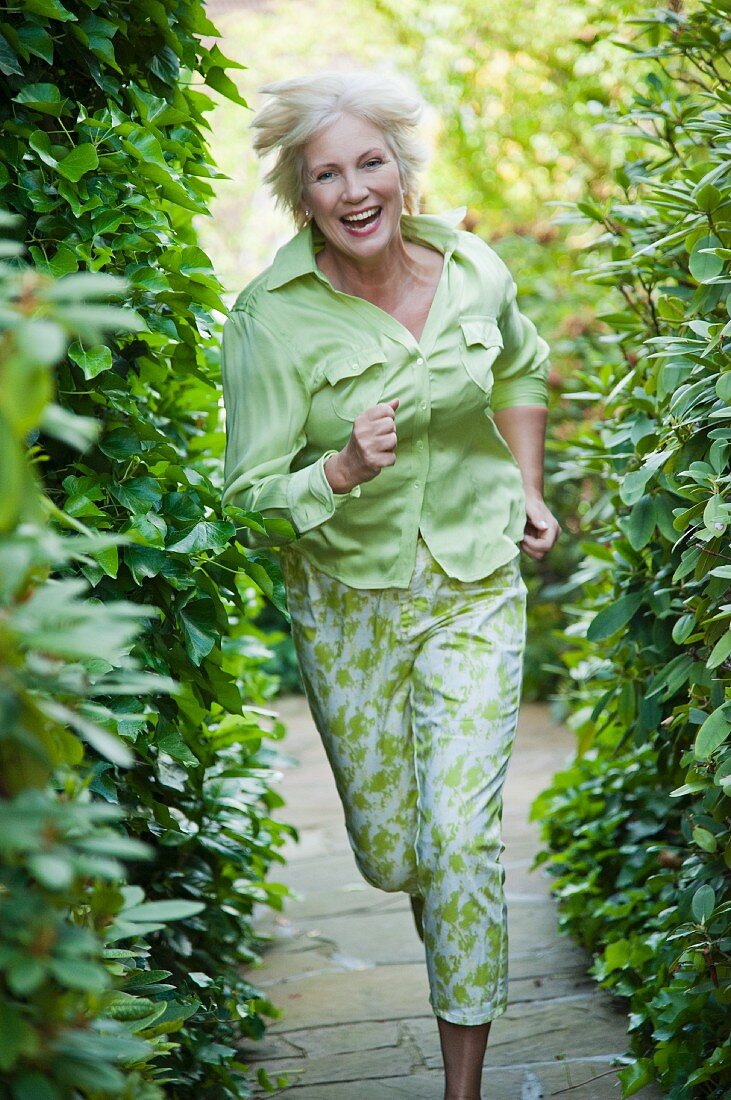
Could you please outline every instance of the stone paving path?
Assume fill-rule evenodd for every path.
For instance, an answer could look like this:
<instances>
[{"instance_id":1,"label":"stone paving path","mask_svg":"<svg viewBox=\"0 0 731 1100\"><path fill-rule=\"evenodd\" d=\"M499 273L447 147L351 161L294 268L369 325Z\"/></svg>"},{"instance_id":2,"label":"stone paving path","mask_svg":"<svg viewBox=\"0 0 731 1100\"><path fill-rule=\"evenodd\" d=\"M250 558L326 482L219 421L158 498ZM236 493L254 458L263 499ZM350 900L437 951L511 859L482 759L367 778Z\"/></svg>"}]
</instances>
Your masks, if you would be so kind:
<instances>
[{"instance_id":1,"label":"stone paving path","mask_svg":"<svg viewBox=\"0 0 731 1100\"><path fill-rule=\"evenodd\" d=\"M264 948L263 965L247 975L282 1012L260 1044L242 1043L243 1060L264 1066L271 1077L287 1072L290 1083L284 1094L292 1100L443 1100L443 1080L436 1023L429 1004L423 949L414 929L407 895L382 893L360 879L347 841L340 804L322 746L303 697L289 695L275 704L289 732L283 748L294 760L283 771L279 789L288 803L278 814L299 828L301 841L286 848L287 866L273 868L272 876L297 892L280 915L263 909L255 915L258 933L271 939ZM555 904L549 894L550 879L544 868L528 871L539 845L537 824L527 821L529 804L571 752L574 736L551 721L548 706L524 703L504 796L503 834L509 919L509 1009L492 1024L483 1078L484 1100L534 1100L559 1096L564 1100L603 1100L622 1096L613 1059L627 1050L625 1003L598 989L585 972L591 957L566 937L558 935ZM663 1095L652 1086L637 1094L643 1100Z\"/></svg>"}]
</instances>

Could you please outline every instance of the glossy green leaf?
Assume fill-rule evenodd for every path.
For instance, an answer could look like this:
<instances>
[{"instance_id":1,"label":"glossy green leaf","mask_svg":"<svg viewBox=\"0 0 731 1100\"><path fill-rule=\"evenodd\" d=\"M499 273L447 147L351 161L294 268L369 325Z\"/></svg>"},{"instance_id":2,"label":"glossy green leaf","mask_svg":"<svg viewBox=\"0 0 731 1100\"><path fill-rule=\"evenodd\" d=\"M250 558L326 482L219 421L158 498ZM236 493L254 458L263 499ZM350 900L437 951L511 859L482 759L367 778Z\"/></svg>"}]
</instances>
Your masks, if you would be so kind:
<instances>
[{"instance_id":1,"label":"glossy green leaf","mask_svg":"<svg viewBox=\"0 0 731 1100\"><path fill-rule=\"evenodd\" d=\"M728 659L731 654L731 629L729 629L719 639L714 646L707 662L707 667L712 669L716 668Z\"/></svg>"},{"instance_id":2,"label":"glossy green leaf","mask_svg":"<svg viewBox=\"0 0 731 1100\"><path fill-rule=\"evenodd\" d=\"M27 85L13 98L16 103L38 112L58 117L66 113L68 109L64 103L58 87L51 83L37 83ZM47 0L34 0L40 3L47 2Z\"/></svg>"},{"instance_id":3,"label":"glossy green leaf","mask_svg":"<svg viewBox=\"0 0 731 1100\"><path fill-rule=\"evenodd\" d=\"M723 259L705 250L719 247L723 244L720 239L712 233L699 238L693 247L689 261L689 269L694 278L699 282L703 282L720 274L723 269Z\"/></svg>"},{"instance_id":4,"label":"glossy green leaf","mask_svg":"<svg viewBox=\"0 0 731 1100\"><path fill-rule=\"evenodd\" d=\"M620 597L598 613L589 625L587 632L587 638L591 641L596 641L610 636L627 625L633 618L644 601L644 593L637 592Z\"/></svg>"},{"instance_id":5,"label":"glossy green leaf","mask_svg":"<svg viewBox=\"0 0 731 1100\"><path fill-rule=\"evenodd\" d=\"M710 885L704 884L696 890L693 896L691 906L693 915L696 921L700 922L709 920L712 914L716 904L715 893L713 889Z\"/></svg>"},{"instance_id":6,"label":"glossy green leaf","mask_svg":"<svg viewBox=\"0 0 731 1100\"><path fill-rule=\"evenodd\" d=\"M96 377L104 371L111 369L112 365L112 358L110 349L106 346L100 345L90 348L84 348L76 341L70 345L68 352L69 358L80 366L86 378L91 379Z\"/></svg>"},{"instance_id":7,"label":"glossy green leaf","mask_svg":"<svg viewBox=\"0 0 731 1100\"><path fill-rule=\"evenodd\" d=\"M178 900L161 901L149 902L124 910L122 915L125 921L133 922L170 921L186 919L199 913L204 909L204 903Z\"/></svg>"},{"instance_id":8,"label":"glossy green leaf","mask_svg":"<svg viewBox=\"0 0 731 1100\"><path fill-rule=\"evenodd\" d=\"M628 533L631 545L637 550L641 549L648 544L655 530L656 522L656 512L653 497L646 494L639 499L630 512L628 527Z\"/></svg>"},{"instance_id":9,"label":"glossy green leaf","mask_svg":"<svg viewBox=\"0 0 731 1100\"><path fill-rule=\"evenodd\" d=\"M98 167L99 161L95 147L90 144L83 144L72 149L63 159L58 161L57 171L67 179L73 182L77 182L85 175Z\"/></svg>"},{"instance_id":10,"label":"glossy green leaf","mask_svg":"<svg viewBox=\"0 0 731 1100\"><path fill-rule=\"evenodd\" d=\"M695 756L700 759L705 759L721 745L726 740L731 729L731 722L728 716L728 710L725 704L712 712L703 723L697 734L694 745Z\"/></svg>"}]
</instances>

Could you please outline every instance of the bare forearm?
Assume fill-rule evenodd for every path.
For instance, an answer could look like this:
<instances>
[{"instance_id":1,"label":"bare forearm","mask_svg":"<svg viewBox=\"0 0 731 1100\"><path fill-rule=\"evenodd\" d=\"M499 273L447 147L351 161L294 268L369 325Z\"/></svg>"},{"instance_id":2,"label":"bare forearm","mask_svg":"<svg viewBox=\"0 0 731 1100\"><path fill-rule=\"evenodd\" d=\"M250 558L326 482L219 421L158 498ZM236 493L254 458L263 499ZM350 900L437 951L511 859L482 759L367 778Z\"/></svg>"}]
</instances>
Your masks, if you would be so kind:
<instances>
[{"instance_id":1,"label":"bare forearm","mask_svg":"<svg viewBox=\"0 0 731 1100\"><path fill-rule=\"evenodd\" d=\"M494 422L519 465L525 491L542 497L544 486L544 461L547 408L537 405L509 407L494 413Z\"/></svg>"}]
</instances>

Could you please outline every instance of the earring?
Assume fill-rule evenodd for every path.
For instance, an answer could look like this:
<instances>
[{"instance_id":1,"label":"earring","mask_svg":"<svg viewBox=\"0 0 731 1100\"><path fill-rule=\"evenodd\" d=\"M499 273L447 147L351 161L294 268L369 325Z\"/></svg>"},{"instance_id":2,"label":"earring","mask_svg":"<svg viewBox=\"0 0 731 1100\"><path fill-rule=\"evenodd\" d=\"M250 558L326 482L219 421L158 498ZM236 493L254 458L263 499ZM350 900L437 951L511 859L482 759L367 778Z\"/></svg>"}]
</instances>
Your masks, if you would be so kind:
<instances>
[{"instance_id":1,"label":"earring","mask_svg":"<svg viewBox=\"0 0 731 1100\"><path fill-rule=\"evenodd\" d=\"M310 217L311 213L311 212L307 207L304 212L306 217Z\"/></svg>"}]
</instances>

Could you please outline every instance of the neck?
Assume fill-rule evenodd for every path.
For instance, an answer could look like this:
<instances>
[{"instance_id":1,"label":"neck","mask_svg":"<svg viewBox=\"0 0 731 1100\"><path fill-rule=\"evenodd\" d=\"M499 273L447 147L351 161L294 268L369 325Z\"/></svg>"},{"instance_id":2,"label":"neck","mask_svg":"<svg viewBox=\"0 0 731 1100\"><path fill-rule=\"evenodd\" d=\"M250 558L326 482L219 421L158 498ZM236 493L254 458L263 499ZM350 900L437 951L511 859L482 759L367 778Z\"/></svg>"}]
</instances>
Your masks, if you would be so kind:
<instances>
[{"instance_id":1,"label":"neck","mask_svg":"<svg viewBox=\"0 0 731 1100\"><path fill-rule=\"evenodd\" d=\"M378 255L362 260L332 248L327 243L315 258L318 266L337 290L351 295L365 298L377 304L384 303L389 304L396 303L403 298L405 289L420 275L420 265L410 253L400 231Z\"/></svg>"}]
</instances>

